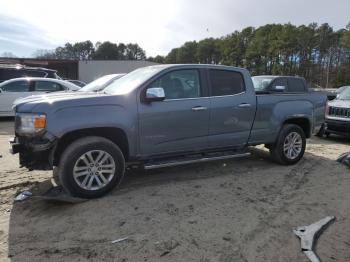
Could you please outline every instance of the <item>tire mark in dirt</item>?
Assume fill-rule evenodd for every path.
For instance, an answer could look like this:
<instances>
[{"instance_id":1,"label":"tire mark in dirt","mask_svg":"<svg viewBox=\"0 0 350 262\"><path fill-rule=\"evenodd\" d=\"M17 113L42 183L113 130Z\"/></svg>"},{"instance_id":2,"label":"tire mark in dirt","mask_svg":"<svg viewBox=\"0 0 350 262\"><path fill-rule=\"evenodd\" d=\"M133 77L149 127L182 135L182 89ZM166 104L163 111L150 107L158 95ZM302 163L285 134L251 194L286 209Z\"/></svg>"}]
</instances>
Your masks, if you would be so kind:
<instances>
[{"instance_id":1,"label":"tire mark in dirt","mask_svg":"<svg viewBox=\"0 0 350 262\"><path fill-rule=\"evenodd\" d=\"M263 249L271 243L270 239L275 237L270 233L272 232L267 233L268 230L271 230L271 227L280 214L288 211L287 207L284 205L284 201L292 199L297 194L296 190L300 189L304 185L306 184L308 180L307 175L319 164L317 160L313 158L310 158L301 160L298 165L292 168L288 173L284 175L283 184L282 188L268 192L266 192L271 194L266 197L268 201L264 201L264 203L269 205L270 209L266 213L266 208L260 207L254 207L258 212L266 214L259 219L261 219L256 227L243 237L242 241L240 244L240 250L247 250L247 246L252 245L254 246L253 242L259 241L259 237L263 238L263 245L256 245L259 249ZM256 201L257 205L259 205L259 201Z\"/></svg>"}]
</instances>

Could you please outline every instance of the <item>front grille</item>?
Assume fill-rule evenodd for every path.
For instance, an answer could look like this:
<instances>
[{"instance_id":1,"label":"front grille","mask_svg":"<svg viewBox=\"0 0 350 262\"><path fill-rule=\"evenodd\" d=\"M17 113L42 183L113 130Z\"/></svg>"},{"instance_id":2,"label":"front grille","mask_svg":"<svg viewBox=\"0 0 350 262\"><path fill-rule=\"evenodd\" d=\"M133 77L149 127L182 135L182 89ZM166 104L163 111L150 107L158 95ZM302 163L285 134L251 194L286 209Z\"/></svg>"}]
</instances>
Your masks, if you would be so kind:
<instances>
[{"instance_id":1,"label":"front grille","mask_svg":"<svg viewBox=\"0 0 350 262\"><path fill-rule=\"evenodd\" d=\"M333 107L329 107L329 115L331 116L347 118L350 118L350 108L345 108Z\"/></svg>"}]
</instances>

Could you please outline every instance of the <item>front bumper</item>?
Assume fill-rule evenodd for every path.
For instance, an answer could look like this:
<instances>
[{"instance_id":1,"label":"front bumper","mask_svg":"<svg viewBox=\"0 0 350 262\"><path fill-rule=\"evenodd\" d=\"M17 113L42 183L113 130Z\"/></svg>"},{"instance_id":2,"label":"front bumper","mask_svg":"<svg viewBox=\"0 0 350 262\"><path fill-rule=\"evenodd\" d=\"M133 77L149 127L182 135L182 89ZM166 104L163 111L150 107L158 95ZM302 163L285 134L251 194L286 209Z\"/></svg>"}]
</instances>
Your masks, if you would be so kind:
<instances>
[{"instance_id":1,"label":"front bumper","mask_svg":"<svg viewBox=\"0 0 350 262\"><path fill-rule=\"evenodd\" d=\"M350 121L346 121L336 120L326 119L325 124L325 132L332 133L345 136L350 136Z\"/></svg>"},{"instance_id":2,"label":"front bumper","mask_svg":"<svg viewBox=\"0 0 350 262\"><path fill-rule=\"evenodd\" d=\"M51 170L53 167L53 156L56 146L56 141L54 140L50 141L44 137L40 138L15 137L9 140L10 146L10 153L15 154L19 153L19 161L20 167L25 167L31 170Z\"/></svg>"}]
</instances>

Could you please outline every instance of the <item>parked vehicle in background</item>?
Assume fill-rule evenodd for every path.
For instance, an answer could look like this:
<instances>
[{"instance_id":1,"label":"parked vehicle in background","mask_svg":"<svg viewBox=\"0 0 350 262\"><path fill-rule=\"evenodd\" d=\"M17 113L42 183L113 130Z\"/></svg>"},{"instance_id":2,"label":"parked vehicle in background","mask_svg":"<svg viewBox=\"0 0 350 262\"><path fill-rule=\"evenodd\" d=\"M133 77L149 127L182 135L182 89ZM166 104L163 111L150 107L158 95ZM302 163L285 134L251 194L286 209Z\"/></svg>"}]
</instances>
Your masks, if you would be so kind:
<instances>
[{"instance_id":1,"label":"parked vehicle in background","mask_svg":"<svg viewBox=\"0 0 350 262\"><path fill-rule=\"evenodd\" d=\"M350 135L350 86L344 87L334 100L328 102L326 110L326 116L324 129L324 133L327 137L331 134L345 135L348 136Z\"/></svg>"},{"instance_id":2,"label":"parked vehicle in background","mask_svg":"<svg viewBox=\"0 0 350 262\"><path fill-rule=\"evenodd\" d=\"M66 79L66 81L70 82L80 87L84 87L86 84L85 82L78 80L70 80Z\"/></svg>"},{"instance_id":3,"label":"parked vehicle in background","mask_svg":"<svg viewBox=\"0 0 350 262\"><path fill-rule=\"evenodd\" d=\"M24 98L33 95L59 91L76 91L80 88L72 83L63 80L46 78L16 78L0 83L0 116L14 116L14 112L12 108L14 101L20 98Z\"/></svg>"},{"instance_id":4,"label":"parked vehicle in background","mask_svg":"<svg viewBox=\"0 0 350 262\"><path fill-rule=\"evenodd\" d=\"M335 89L315 88L311 88L308 90L315 92L321 92L327 95L327 100L330 101L336 98L337 96L336 90Z\"/></svg>"},{"instance_id":5,"label":"parked vehicle in background","mask_svg":"<svg viewBox=\"0 0 350 262\"><path fill-rule=\"evenodd\" d=\"M274 160L283 165L296 164L304 155L306 139L323 124L326 97L323 93L306 92L301 80L294 86L298 92L294 92L288 83L275 81L269 91L255 92L249 72L244 69L225 66L197 65L162 65L140 68L111 83L101 92L73 92L68 95L43 95L41 99L30 99L16 105L15 137L11 143L13 153L19 153L20 165L32 169L56 169L63 187L72 195L87 198L91 198L101 196L119 184L123 177L126 165L139 165L149 169L199 162L245 156L249 154L248 147L263 144L269 149Z\"/></svg>"},{"instance_id":6,"label":"parked vehicle in background","mask_svg":"<svg viewBox=\"0 0 350 262\"><path fill-rule=\"evenodd\" d=\"M0 83L4 81L16 78L27 77L41 77L45 78L62 79L57 75L57 71L55 70L45 68L35 67L30 67L17 64L0 64Z\"/></svg>"},{"instance_id":7,"label":"parked vehicle in background","mask_svg":"<svg viewBox=\"0 0 350 262\"><path fill-rule=\"evenodd\" d=\"M337 88L335 91L336 94L338 95L344 90L350 87L350 86L344 86Z\"/></svg>"},{"instance_id":8,"label":"parked vehicle in background","mask_svg":"<svg viewBox=\"0 0 350 262\"><path fill-rule=\"evenodd\" d=\"M125 75L126 74L110 74L101 77L91 82L79 90L79 91L84 92L96 92L101 91L107 86L115 81Z\"/></svg>"},{"instance_id":9,"label":"parked vehicle in background","mask_svg":"<svg viewBox=\"0 0 350 262\"><path fill-rule=\"evenodd\" d=\"M307 85L305 79L300 77L286 76L260 75L262 76L256 76L252 77L253 82L255 90L260 93L269 93L272 89L272 92L283 92L294 93L307 92L308 90Z\"/></svg>"}]
</instances>

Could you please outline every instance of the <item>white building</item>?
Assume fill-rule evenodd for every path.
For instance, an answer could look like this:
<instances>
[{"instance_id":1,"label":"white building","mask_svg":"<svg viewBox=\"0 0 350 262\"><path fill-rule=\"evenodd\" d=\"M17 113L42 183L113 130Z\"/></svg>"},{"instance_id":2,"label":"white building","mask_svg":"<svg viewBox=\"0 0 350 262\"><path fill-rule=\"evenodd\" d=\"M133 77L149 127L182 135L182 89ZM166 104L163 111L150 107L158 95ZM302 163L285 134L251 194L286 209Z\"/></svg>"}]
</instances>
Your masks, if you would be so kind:
<instances>
[{"instance_id":1,"label":"white building","mask_svg":"<svg viewBox=\"0 0 350 262\"><path fill-rule=\"evenodd\" d=\"M156 65L157 63L150 62L146 61L130 60L91 60L87 61L78 61L78 79L87 83L88 83L104 75L111 74L124 73L128 73L138 68L152 65Z\"/></svg>"}]
</instances>

